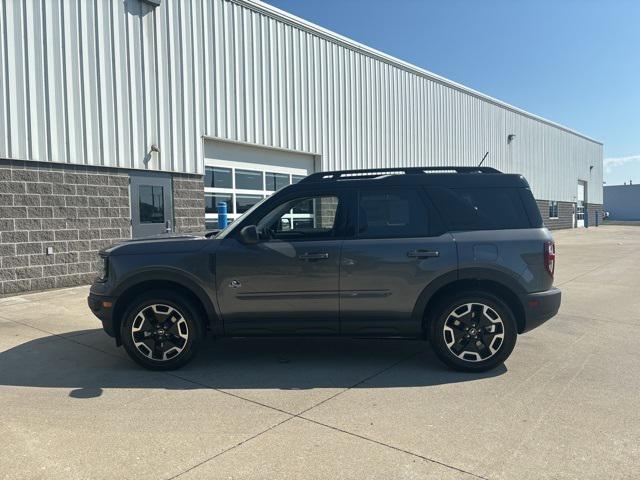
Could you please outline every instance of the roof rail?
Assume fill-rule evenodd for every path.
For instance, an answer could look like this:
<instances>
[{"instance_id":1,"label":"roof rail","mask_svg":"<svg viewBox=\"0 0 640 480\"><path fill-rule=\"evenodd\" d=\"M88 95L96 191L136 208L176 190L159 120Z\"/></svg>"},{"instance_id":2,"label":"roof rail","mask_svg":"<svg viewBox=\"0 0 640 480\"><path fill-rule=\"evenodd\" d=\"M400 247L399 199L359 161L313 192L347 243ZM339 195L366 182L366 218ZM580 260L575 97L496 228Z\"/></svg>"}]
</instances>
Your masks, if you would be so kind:
<instances>
[{"instance_id":1,"label":"roof rail","mask_svg":"<svg viewBox=\"0 0 640 480\"><path fill-rule=\"evenodd\" d=\"M299 183L303 182L308 183L324 181L334 181L351 177L364 178L373 178L393 174L428 174L429 172L444 173L502 173L498 170L490 167L448 166L439 166L437 167L409 167L387 168L345 170L320 172L314 173L302 179Z\"/></svg>"}]
</instances>

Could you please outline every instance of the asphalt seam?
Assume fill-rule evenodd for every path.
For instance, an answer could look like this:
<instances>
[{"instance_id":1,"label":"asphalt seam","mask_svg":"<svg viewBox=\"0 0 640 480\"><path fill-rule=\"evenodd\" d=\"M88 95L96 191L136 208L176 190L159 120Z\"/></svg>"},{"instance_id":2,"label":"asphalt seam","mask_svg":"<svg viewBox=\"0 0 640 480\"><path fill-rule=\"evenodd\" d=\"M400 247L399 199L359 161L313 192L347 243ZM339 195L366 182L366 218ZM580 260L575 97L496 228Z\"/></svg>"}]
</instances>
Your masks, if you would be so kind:
<instances>
[{"instance_id":1,"label":"asphalt seam","mask_svg":"<svg viewBox=\"0 0 640 480\"><path fill-rule=\"evenodd\" d=\"M297 417L309 422L358 438L379 445L416 457L428 462L436 464L483 480L490 480L489 478L474 473L425 456L416 453L381 441L375 440L375 439L330 425L305 417Z\"/></svg>"},{"instance_id":2,"label":"asphalt seam","mask_svg":"<svg viewBox=\"0 0 640 480\"><path fill-rule=\"evenodd\" d=\"M232 446L225 449L211 457L204 460L171 477L168 477L167 480L173 480L209 462L214 460L220 456L243 445L248 442L272 430L289 421L295 417L293 415L289 417L252 436L245 439ZM217 389L208 388L217 391Z\"/></svg>"},{"instance_id":3,"label":"asphalt seam","mask_svg":"<svg viewBox=\"0 0 640 480\"><path fill-rule=\"evenodd\" d=\"M215 388L205 384L188 379L172 373L164 372L168 375L182 380L186 382L190 382L221 393L283 413L290 415L290 417L251 437L207 459L200 462L181 473L167 479L168 480L173 480L190 471L201 466L238 447L274 429L292 419L296 418L363 440L406 454L419 458L424 461L431 463L460 472L478 479L489 480L488 478L449 464L418 454L414 452L352 432L305 417L303 415L313 409L359 386L377 376L382 374L395 367L401 363L416 357L425 351L419 351L403 358L333 395L296 414L268 405L222 390Z\"/></svg>"}]
</instances>

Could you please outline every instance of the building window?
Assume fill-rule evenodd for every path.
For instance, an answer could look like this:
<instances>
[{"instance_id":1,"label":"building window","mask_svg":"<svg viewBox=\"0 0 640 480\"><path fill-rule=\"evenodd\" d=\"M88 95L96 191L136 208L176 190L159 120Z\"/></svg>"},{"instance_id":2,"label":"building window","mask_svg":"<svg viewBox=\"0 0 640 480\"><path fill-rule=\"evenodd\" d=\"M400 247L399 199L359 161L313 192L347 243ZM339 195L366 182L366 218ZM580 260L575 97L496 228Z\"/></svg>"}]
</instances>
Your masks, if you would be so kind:
<instances>
[{"instance_id":1,"label":"building window","mask_svg":"<svg viewBox=\"0 0 640 480\"><path fill-rule=\"evenodd\" d=\"M205 199L205 225L208 230L218 228L218 218L217 205L221 202L227 202L228 223L231 223L260 200L291 184L296 183L305 177L306 170L300 168L280 166L252 164L220 160L218 165L205 165L204 191ZM307 220L304 216L310 217L309 212L290 219L292 225L301 223Z\"/></svg>"},{"instance_id":2,"label":"building window","mask_svg":"<svg viewBox=\"0 0 640 480\"><path fill-rule=\"evenodd\" d=\"M232 168L210 167L205 167L205 178L204 180L205 188L233 188L232 179Z\"/></svg>"},{"instance_id":3,"label":"building window","mask_svg":"<svg viewBox=\"0 0 640 480\"><path fill-rule=\"evenodd\" d=\"M557 201L550 201L549 204L549 218L551 219L555 219L559 218L559 214L558 203Z\"/></svg>"},{"instance_id":4,"label":"building window","mask_svg":"<svg viewBox=\"0 0 640 480\"><path fill-rule=\"evenodd\" d=\"M139 203L140 223L162 223L165 221L164 206L164 192L162 186L140 185L139 188Z\"/></svg>"},{"instance_id":5,"label":"building window","mask_svg":"<svg viewBox=\"0 0 640 480\"><path fill-rule=\"evenodd\" d=\"M235 189L254 190L264 190L263 179L263 173L259 171L243 170L236 169L235 174Z\"/></svg>"},{"instance_id":6,"label":"building window","mask_svg":"<svg viewBox=\"0 0 640 480\"><path fill-rule=\"evenodd\" d=\"M283 173L279 173L265 172L265 189L269 191L276 191L290 184L290 175Z\"/></svg>"},{"instance_id":7,"label":"building window","mask_svg":"<svg viewBox=\"0 0 640 480\"><path fill-rule=\"evenodd\" d=\"M235 209L236 213L241 214L245 212L250 209L253 205L257 203L265 197L258 195L236 195L236 207Z\"/></svg>"},{"instance_id":8,"label":"building window","mask_svg":"<svg viewBox=\"0 0 640 480\"><path fill-rule=\"evenodd\" d=\"M213 194L205 193L205 213L210 214L218 214L218 204L221 202L225 202L227 205L227 214L232 214L235 212L233 210L232 195L228 194Z\"/></svg>"}]
</instances>

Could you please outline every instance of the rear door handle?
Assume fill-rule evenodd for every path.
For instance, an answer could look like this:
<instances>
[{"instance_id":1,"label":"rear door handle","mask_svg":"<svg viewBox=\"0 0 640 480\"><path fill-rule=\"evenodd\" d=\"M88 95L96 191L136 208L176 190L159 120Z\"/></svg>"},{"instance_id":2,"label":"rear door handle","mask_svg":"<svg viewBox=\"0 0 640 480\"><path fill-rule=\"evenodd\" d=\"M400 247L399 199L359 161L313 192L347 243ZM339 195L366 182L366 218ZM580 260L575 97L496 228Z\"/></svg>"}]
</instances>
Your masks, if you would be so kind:
<instances>
[{"instance_id":1,"label":"rear door handle","mask_svg":"<svg viewBox=\"0 0 640 480\"><path fill-rule=\"evenodd\" d=\"M418 249L414 250L411 250L407 252L407 256L413 258L424 258L439 257L439 251L431 250L425 250Z\"/></svg>"},{"instance_id":2,"label":"rear door handle","mask_svg":"<svg viewBox=\"0 0 640 480\"><path fill-rule=\"evenodd\" d=\"M307 252L298 256L299 259L304 260L312 260L327 259L329 258L329 254L324 252L320 253L311 253Z\"/></svg>"}]
</instances>

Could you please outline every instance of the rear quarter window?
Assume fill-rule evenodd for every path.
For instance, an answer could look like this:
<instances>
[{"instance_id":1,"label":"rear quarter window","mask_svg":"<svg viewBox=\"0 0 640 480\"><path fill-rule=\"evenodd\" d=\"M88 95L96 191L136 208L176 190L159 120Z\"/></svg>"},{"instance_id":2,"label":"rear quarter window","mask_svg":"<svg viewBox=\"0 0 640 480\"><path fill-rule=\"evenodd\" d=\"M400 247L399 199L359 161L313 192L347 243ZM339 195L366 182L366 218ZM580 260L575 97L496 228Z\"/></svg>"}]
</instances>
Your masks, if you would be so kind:
<instances>
[{"instance_id":1,"label":"rear quarter window","mask_svg":"<svg viewBox=\"0 0 640 480\"><path fill-rule=\"evenodd\" d=\"M531 228L532 226L529 216L518 188L500 188L484 187L482 188L436 188L428 189L428 193L437 208L452 231L479 230L494 230Z\"/></svg>"}]
</instances>

